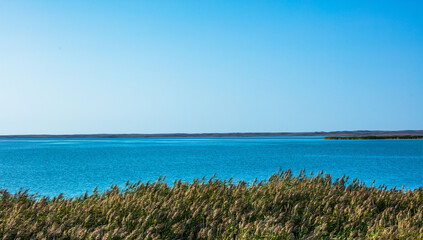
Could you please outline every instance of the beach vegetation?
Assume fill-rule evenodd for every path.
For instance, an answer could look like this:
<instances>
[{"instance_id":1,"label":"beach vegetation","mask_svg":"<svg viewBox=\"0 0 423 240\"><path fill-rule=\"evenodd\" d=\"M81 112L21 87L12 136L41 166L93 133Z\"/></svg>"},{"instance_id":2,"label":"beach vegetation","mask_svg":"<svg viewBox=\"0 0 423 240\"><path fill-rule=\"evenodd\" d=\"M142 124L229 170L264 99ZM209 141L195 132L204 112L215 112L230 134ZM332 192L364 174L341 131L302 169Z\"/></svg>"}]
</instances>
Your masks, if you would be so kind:
<instances>
[{"instance_id":1,"label":"beach vegetation","mask_svg":"<svg viewBox=\"0 0 423 240\"><path fill-rule=\"evenodd\" d=\"M162 177L154 182L127 183L124 187L120 188L116 185L101 193L95 189L92 194L87 194L74 198L66 198L62 195L51 198L30 194L26 190L12 194L3 188L0 192L0 239L423 239L423 188L409 190L392 188L388 190L386 186L368 186L356 179L351 180L344 176L334 180L331 175L320 172L316 174L306 174L303 170L297 175L293 175L291 170L277 172L265 180L248 183L243 181L221 180L214 177L210 179L195 179L189 183L178 180L169 186Z\"/></svg>"}]
</instances>

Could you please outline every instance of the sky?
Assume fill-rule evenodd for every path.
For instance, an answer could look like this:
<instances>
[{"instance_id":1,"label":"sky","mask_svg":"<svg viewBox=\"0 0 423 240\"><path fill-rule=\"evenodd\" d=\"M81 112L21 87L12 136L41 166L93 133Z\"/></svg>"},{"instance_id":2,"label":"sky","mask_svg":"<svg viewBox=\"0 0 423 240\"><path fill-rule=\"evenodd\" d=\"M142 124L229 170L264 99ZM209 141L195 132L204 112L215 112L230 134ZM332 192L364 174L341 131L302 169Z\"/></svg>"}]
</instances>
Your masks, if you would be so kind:
<instances>
[{"instance_id":1,"label":"sky","mask_svg":"<svg viewBox=\"0 0 423 240\"><path fill-rule=\"evenodd\" d=\"M257 132L331 131L344 130L423 130L423 13L423 1L328 1L233 1L227 0L205 1L106 1L65 0L18 1L0 1L0 134L154 133Z\"/></svg>"}]
</instances>

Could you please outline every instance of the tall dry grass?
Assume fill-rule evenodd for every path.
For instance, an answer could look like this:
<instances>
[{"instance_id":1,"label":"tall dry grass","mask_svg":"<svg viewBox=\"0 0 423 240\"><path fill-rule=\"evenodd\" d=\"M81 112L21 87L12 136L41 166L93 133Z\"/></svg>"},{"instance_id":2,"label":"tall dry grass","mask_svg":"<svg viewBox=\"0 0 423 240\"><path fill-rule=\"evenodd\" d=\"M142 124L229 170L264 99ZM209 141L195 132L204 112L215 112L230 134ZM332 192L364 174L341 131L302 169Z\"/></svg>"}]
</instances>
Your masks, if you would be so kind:
<instances>
[{"instance_id":1,"label":"tall dry grass","mask_svg":"<svg viewBox=\"0 0 423 240\"><path fill-rule=\"evenodd\" d=\"M327 174L305 175L303 171L295 177L290 170L278 172L265 181L248 184L244 182L234 183L230 180L204 179L196 179L190 184L177 181L170 187L161 178L153 183L141 183L129 184L123 189L113 186L101 195L96 191L91 195L86 195L71 199L65 199L62 195L52 198L38 198L25 192L10 194L5 190L0 190L0 239L7 239L423 239L423 188L407 191L392 189L388 190L385 186L375 187L367 187L359 181L355 180L347 184L347 178L343 177L334 181Z\"/></svg>"}]
</instances>

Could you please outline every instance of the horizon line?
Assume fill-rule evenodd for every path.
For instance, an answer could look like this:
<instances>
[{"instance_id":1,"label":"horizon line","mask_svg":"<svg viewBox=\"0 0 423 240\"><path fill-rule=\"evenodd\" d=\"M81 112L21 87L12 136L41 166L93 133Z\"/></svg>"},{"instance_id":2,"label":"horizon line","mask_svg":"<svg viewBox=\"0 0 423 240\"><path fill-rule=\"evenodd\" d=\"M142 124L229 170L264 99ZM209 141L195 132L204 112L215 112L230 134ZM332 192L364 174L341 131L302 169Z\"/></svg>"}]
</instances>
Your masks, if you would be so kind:
<instances>
[{"instance_id":1,"label":"horizon line","mask_svg":"<svg viewBox=\"0 0 423 240\"><path fill-rule=\"evenodd\" d=\"M0 135L0 138L71 138L131 138L154 137L243 137L266 136L370 136L368 135L377 136L381 136L389 134L400 135L423 135L423 130L341 130L339 131L328 131L296 132L228 132L220 133L216 132L202 133L106 133L84 134L32 134Z\"/></svg>"}]
</instances>

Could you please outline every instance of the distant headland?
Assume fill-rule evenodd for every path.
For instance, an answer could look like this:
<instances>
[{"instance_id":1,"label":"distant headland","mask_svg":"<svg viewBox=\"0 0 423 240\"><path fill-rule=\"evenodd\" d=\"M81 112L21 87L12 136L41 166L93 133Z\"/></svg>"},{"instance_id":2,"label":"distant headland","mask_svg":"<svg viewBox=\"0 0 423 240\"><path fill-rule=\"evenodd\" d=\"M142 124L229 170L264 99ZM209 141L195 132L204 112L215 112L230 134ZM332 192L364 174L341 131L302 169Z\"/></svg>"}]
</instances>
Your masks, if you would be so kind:
<instances>
[{"instance_id":1,"label":"distant headland","mask_svg":"<svg viewBox=\"0 0 423 240\"><path fill-rule=\"evenodd\" d=\"M373 139L423 139L423 137L421 134L420 136L416 135L395 135L393 136L348 136L338 137L334 136L328 137L324 137L324 139L333 140L357 140L364 139L362 140Z\"/></svg>"},{"instance_id":2,"label":"distant headland","mask_svg":"<svg viewBox=\"0 0 423 240\"><path fill-rule=\"evenodd\" d=\"M161 137L263 137L267 136L271 137L282 136L313 136L336 137L382 137L391 138L403 136L423 136L423 130L411 130L389 131L377 131L359 130L357 131L331 131L327 132L323 131L315 132L252 132L242 133L238 132L230 133L177 133L155 134L75 134L53 135L44 134L24 135L0 135L0 138L4 139L19 138L138 138Z\"/></svg>"}]
</instances>

